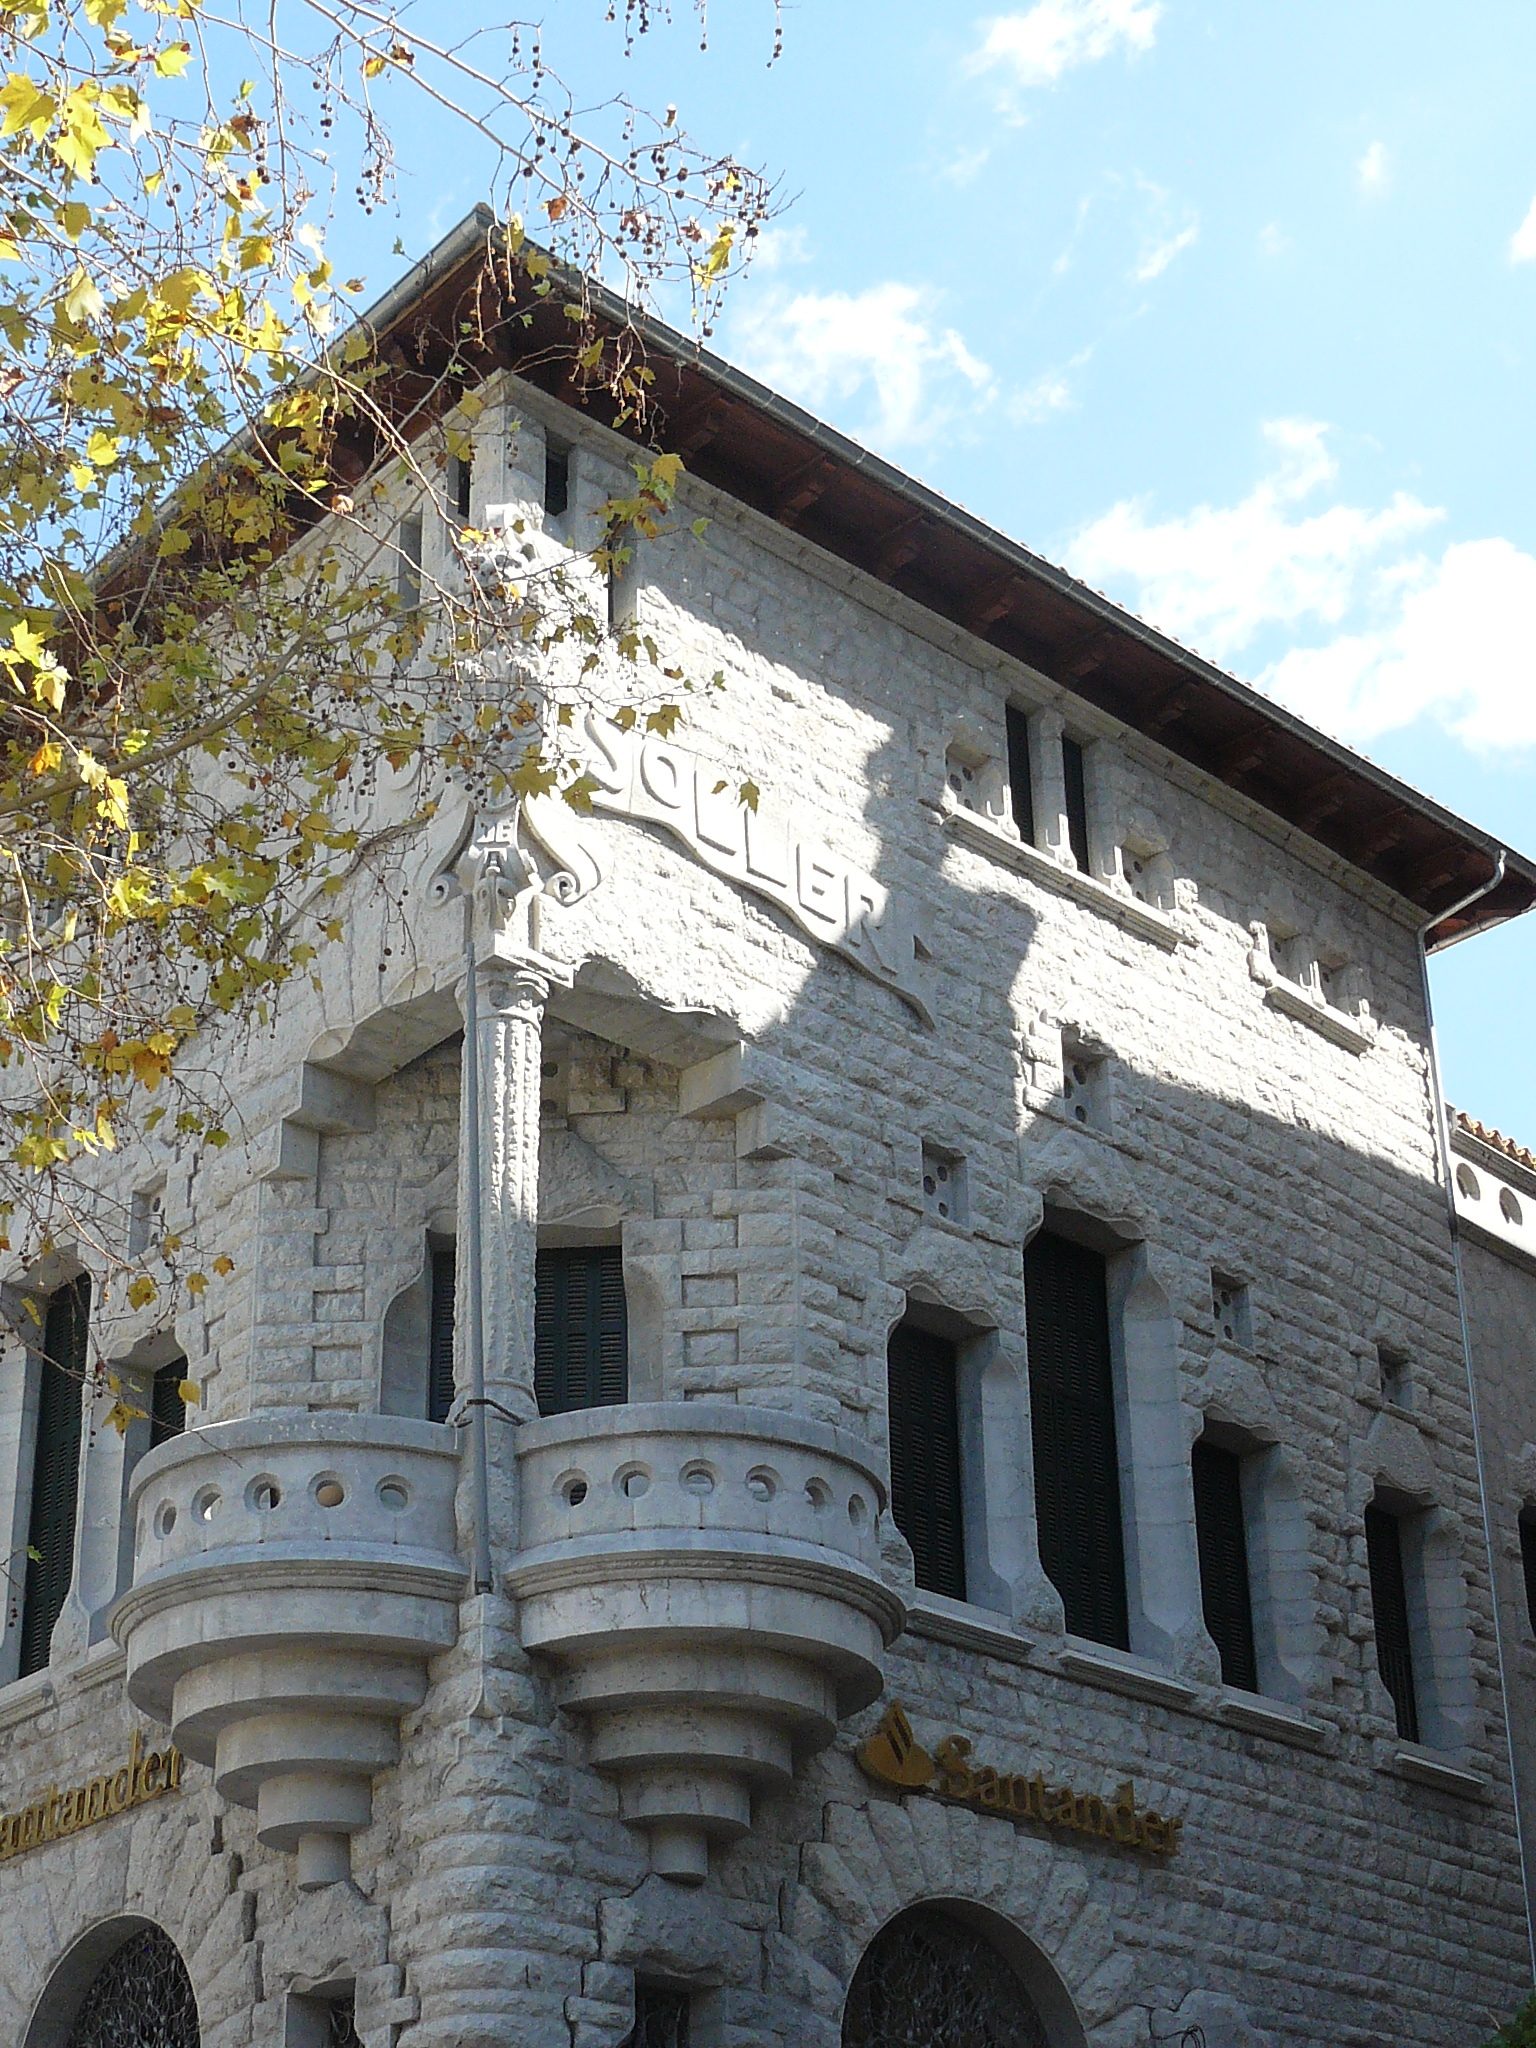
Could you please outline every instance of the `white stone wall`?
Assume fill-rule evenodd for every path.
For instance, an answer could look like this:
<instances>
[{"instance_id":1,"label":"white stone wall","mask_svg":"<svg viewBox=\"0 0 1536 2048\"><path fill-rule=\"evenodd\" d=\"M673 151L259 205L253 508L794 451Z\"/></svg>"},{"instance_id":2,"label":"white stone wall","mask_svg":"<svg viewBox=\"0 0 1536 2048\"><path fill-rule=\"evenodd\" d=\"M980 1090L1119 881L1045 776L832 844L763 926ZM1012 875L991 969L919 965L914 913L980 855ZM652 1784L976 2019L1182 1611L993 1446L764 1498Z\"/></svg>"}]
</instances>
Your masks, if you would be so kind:
<instances>
[{"instance_id":1,"label":"white stone wall","mask_svg":"<svg viewBox=\"0 0 1536 2048\"><path fill-rule=\"evenodd\" d=\"M928 907L935 1023L654 828L598 815L580 827L606 878L573 909L546 913L541 942L576 978L547 1018L541 1221L622 1236L638 1393L788 1408L885 1446L885 1342L910 1298L938 1306L967 1333L970 1611L929 1599L888 1660L888 1685L928 1744L957 1729L988 1759L1105 1789L1132 1775L1144 1800L1186 1819L1180 1854L1165 1864L869 1787L851 1757L876 1708L764 1809L697 1896L664 1887L520 1644L504 1598L473 1598L353 1851L357 1890L298 1897L289 1860L257 1849L246 1813L219 1814L202 1772L162 1806L0 1865L0 2044L17 2041L50 1969L77 1934L106 1913L153 1913L188 1955L210 2046L283 2040L283 1997L354 1977L368 2048L614 2048L626 2030L635 1971L695 1983L703 2044L836 2044L842 1998L864 1942L895 1909L926 1896L992 1905L1051 1957L1095 2048L1147 2040L1150 2013L1238 2011L1229 2038L1464 2047L1530 1980L1490 1592L1408 912L1292 832L1019 667L701 487L687 490L709 531L646 548L636 569L640 616L668 659L727 688L689 698L678 742L806 812L833 853ZM454 842L451 810L388 881L359 884L320 994L298 990L274 1038L241 1049L235 1141L220 1155L170 1161L170 1217L236 1262L178 1333L213 1420L266 1409L376 1406L385 1314L457 1211L459 912L428 910L427 885ZM1070 1642L1034 1551L1021 1248L1047 1206L1096 1220L1115 1259L1137 1656L1119 1659ZM1001 754L1008 696L1090 743L1100 890L1062 889L944 818L945 754L959 732L976 758ZM1224 1693L1199 1611L1187 1450L1209 1415L1268 1460L1253 1524L1272 1636L1269 1707ZM1412 1500L1435 1528L1438 1749L1405 1762L1375 1668L1362 1513L1378 1485ZM132 1721L107 1647L0 1697L0 1804L125 1748ZM923 1144L965 1159L969 1222L924 1213ZM583 506L603 490L619 447L570 414ZM1092 1125L1079 1125L1062 1095L1063 1043L1101 1061ZM1251 1343L1223 1339L1212 1316L1213 1269L1248 1286ZM548 402L528 397L503 477L534 476ZM740 1089L712 1095L687 1077L732 1037L746 1042ZM1421 1397L1407 1413L1380 1398L1377 1347L1405 1354ZM1128 918L1119 847L1156 865L1152 921ZM1326 968L1328 1005L1276 1004L1264 961L1300 989ZM910 1585L910 1556L888 1528L887 1571ZM491 1419L492 1459L510 1471L510 1425ZM112 1339L142 1343L152 1315Z\"/></svg>"}]
</instances>

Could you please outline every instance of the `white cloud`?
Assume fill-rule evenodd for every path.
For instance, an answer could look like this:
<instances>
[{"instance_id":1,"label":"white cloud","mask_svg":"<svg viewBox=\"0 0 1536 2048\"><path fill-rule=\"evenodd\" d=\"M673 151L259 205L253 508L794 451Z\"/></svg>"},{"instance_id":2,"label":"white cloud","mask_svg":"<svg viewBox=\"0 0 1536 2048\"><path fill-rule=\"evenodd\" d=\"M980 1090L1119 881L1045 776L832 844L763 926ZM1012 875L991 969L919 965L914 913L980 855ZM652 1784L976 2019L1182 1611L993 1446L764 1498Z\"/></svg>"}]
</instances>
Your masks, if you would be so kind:
<instances>
[{"instance_id":1,"label":"white cloud","mask_svg":"<svg viewBox=\"0 0 1536 2048\"><path fill-rule=\"evenodd\" d=\"M1391 165L1389 155L1384 144L1378 140L1371 143L1355 166L1360 191L1367 197L1382 197L1389 188L1391 177Z\"/></svg>"},{"instance_id":2,"label":"white cloud","mask_svg":"<svg viewBox=\"0 0 1536 2048\"><path fill-rule=\"evenodd\" d=\"M1434 558L1420 544L1445 514L1404 493L1377 510L1337 503L1313 509L1308 502L1338 478L1323 426L1305 420L1279 420L1264 429L1276 457L1270 473L1240 502L1156 521L1135 503L1121 503L1077 534L1067 556L1073 569L1092 583L1125 592L1141 613L1182 640L1230 663L1263 636L1335 628L1311 646L1293 646L1261 668L1258 684L1311 720L1359 744L1428 715L1473 749L1536 748L1536 559L1501 538L1452 543Z\"/></svg>"},{"instance_id":3,"label":"white cloud","mask_svg":"<svg viewBox=\"0 0 1536 2048\"><path fill-rule=\"evenodd\" d=\"M932 326L923 311L931 296L892 280L856 293L772 293L733 322L733 340L749 366L768 383L812 406L843 408L866 394L874 398L874 412L865 432L885 446L927 438L952 417L958 404L970 407L994 395L993 372L968 349L957 330Z\"/></svg>"},{"instance_id":4,"label":"white cloud","mask_svg":"<svg viewBox=\"0 0 1536 2048\"><path fill-rule=\"evenodd\" d=\"M753 238L751 260L754 268L760 271L771 271L806 263L812 259L805 229L797 225L785 227L770 227L763 229Z\"/></svg>"},{"instance_id":5,"label":"white cloud","mask_svg":"<svg viewBox=\"0 0 1536 2048\"><path fill-rule=\"evenodd\" d=\"M1050 85L1076 65L1104 60L1118 49L1134 54L1150 49L1162 10L1161 0L1040 0L1025 13L995 17L986 22L984 38L967 67L973 72L1001 72L1013 86L1027 88Z\"/></svg>"},{"instance_id":6,"label":"white cloud","mask_svg":"<svg viewBox=\"0 0 1536 2048\"><path fill-rule=\"evenodd\" d=\"M1509 260L1517 264L1536 260L1536 198L1533 198L1531 205L1522 222L1512 237L1509 246Z\"/></svg>"},{"instance_id":7,"label":"white cloud","mask_svg":"<svg viewBox=\"0 0 1536 2048\"><path fill-rule=\"evenodd\" d=\"M1070 409L1075 402L1071 386L1063 375L1052 372L1041 376L1024 389L1013 394L1007 401L1006 412L1010 421L1017 425L1035 425L1056 413Z\"/></svg>"},{"instance_id":8,"label":"white cloud","mask_svg":"<svg viewBox=\"0 0 1536 2048\"><path fill-rule=\"evenodd\" d=\"M1161 275L1181 252L1197 240L1199 229L1198 219L1193 219L1177 233L1159 240L1145 249L1134 270L1134 277L1139 282L1149 282Z\"/></svg>"},{"instance_id":9,"label":"white cloud","mask_svg":"<svg viewBox=\"0 0 1536 2048\"><path fill-rule=\"evenodd\" d=\"M1290 239L1277 222L1270 222L1260 231L1258 242L1260 253L1267 258L1275 258L1282 254L1291 246Z\"/></svg>"}]
</instances>

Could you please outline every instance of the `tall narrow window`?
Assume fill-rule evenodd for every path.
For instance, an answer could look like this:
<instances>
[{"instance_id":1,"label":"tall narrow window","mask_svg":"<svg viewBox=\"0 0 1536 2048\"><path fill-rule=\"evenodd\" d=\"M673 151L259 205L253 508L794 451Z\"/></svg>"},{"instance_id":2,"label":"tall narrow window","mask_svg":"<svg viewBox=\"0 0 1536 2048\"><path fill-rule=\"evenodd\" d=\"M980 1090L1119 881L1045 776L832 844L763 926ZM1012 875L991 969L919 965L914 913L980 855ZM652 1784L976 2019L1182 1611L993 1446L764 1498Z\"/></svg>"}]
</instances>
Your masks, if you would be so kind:
<instances>
[{"instance_id":1,"label":"tall narrow window","mask_svg":"<svg viewBox=\"0 0 1536 2048\"><path fill-rule=\"evenodd\" d=\"M471 517L473 478L472 460L468 457L450 456L447 467L447 494L449 509L458 524L468 525Z\"/></svg>"},{"instance_id":2,"label":"tall narrow window","mask_svg":"<svg viewBox=\"0 0 1536 2048\"><path fill-rule=\"evenodd\" d=\"M1223 1682L1251 1692L1259 1690L1243 1510L1240 1457L1202 1440L1192 1447L1192 1470L1198 1553L1205 1625L1219 1651Z\"/></svg>"},{"instance_id":3,"label":"tall narrow window","mask_svg":"<svg viewBox=\"0 0 1536 2048\"><path fill-rule=\"evenodd\" d=\"M28 1550L22 1616L19 1675L24 1676L46 1667L53 1632L72 1577L84 1380L87 1364L87 1334L90 1300L90 1276L81 1275L52 1294L44 1324L28 1536Z\"/></svg>"},{"instance_id":4,"label":"tall narrow window","mask_svg":"<svg viewBox=\"0 0 1536 2048\"><path fill-rule=\"evenodd\" d=\"M552 441L546 441L543 507L546 520L555 520L564 516L569 507L570 487L571 449Z\"/></svg>"},{"instance_id":5,"label":"tall narrow window","mask_svg":"<svg viewBox=\"0 0 1536 2048\"><path fill-rule=\"evenodd\" d=\"M180 1388L188 1375L187 1361L182 1356L156 1370L150 1387L150 1448L153 1449L185 1432L186 1408Z\"/></svg>"},{"instance_id":6,"label":"tall narrow window","mask_svg":"<svg viewBox=\"0 0 1536 2048\"><path fill-rule=\"evenodd\" d=\"M1043 1230L1025 1252L1026 1314L1037 1518L1041 1562L1063 1599L1069 1632L1122 1649L1130 1647L1104 1259L1098 1253Z\"/></svg>"},{"instance_id":7,"label":"tall narrow window","mask_svg":"<svg viewBox=\"0 0 1536 2048\"><path fill-rule=\"evenodd\" d=\"M423 515L418 511L401 520L396 537L397 560L396 565L397 593L402 602L411 609L418 607L421 601L423 546Z\"/></svg>"},{"instance_id":8,"label":"tall narrow window","mask_svg":"<svg viewBox=\"0 0 1536 2048\"><path fill-rule=\"evenodd\" d=\"M917 1586L962 1601L966 1596L955 1355L954 1345L931 1333L903 1324L892 1334L888 1349L889 1434L893 1515L913 1554Z\"/></svg>"},{"instance_id":9,"label":"tall narrow window","mask_svg":"<svg viewBox=\"0 0 1536 2048\"><path fill-rule=\"evenodd\" d=\"M430 1248L430 1303L427 1420L444 1423L452 1408L455 1391L454 1362L456 1251L453 1241L432 1240Z\"/></svg>"},{"instance_id":10,"label":"tall narrow window","mask_svg":"<svg viewBox=\"0 0 1536 2048\"><path fill-rule=\"evenodd\" d=\"M1532 1629L1536 1632L1536 1509L1526 1508L1520 1514L1518 1528L1524 1579L1527 1615Z\"/></svg>"},{"instance_id":11,"label":"tall narrow window","mask_svg":"<svg viewBox=\"0 0 1536 2048\"><path fill-rule=\"evenodd\" d=\"M542 1250L537 1254L535 1301L535 1391L540 1414L547 1415L627 1402L627 1316L619 1246Z\"/></svg>"},{"instance_id":12,"label":"tall narrow window","mask_svg":"<svg viewBox=\"0 0 1536 2048\"><path fill-rule=\"evenodd\" d=\"M1021 840L1028 845L1034 845L1035 839L1030 750L1027 714L1010 703L1006 708L1006 737L1009 783L1013 819Z\"/></svg>"},{"instance_id":13,"label":"tall narrow window","mask_svg":"<svg viewBox=\"0 0 1536 2048\"><path fill-rule=\"evenodd\" d=\"M1398 1736L1413 1742L1419 1741L1419 1723L1412 1656L1408 1601L1399 1517L1374 1502L1366 1507L1364 1517L1379 1674L1394 1704Z\"/></svg>"},{"instance_id":14,"label":"tall narrow window","mask_svg":"<svg viewBox=\"0 0 1536 2048\"><path fill-rule=\"evenodd\" d=\"M1066 811L1070 846L1076 866L1084 873L1090 868L1084 753L1082 744L1066 736L1062 742Z\"/></svg>"}]
</instances>

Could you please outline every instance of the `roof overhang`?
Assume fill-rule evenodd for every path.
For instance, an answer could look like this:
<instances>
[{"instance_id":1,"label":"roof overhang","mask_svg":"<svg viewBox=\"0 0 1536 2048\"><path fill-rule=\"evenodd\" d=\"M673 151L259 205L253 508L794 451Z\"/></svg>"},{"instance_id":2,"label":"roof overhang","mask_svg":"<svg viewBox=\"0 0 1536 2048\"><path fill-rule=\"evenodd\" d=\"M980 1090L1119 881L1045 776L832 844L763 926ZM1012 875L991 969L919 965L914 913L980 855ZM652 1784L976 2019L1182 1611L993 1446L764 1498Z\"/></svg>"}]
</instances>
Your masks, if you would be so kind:
<instances>
[{"instance_id":1,"label":"roof overhang","mask_svg":"<svg viewBox=\"0 0 1536 2048\"><path fill-rule=\"evenodd\" d=\"M936 494L661 322L635 315L603 290L558 272L546 296L504 256L494 216L479 207L363 317L389 367L394 415L423 428L452 404L458 390L502 368L644 446L680 455L690 473L1034 670L1277 817L1399 896L1428 922L1492 879L1501 843ZM652 413L642 426L623 416L604 383L577 372L563 306L583 291L605 330L637 334L654 377ZM1536 863L1511 852L1499 887L1431 930L1431 949L1522 914L1536 899ZM379 452L362 439L338 450L344 477L365 475Z\"/></svg>"}]
</instances>

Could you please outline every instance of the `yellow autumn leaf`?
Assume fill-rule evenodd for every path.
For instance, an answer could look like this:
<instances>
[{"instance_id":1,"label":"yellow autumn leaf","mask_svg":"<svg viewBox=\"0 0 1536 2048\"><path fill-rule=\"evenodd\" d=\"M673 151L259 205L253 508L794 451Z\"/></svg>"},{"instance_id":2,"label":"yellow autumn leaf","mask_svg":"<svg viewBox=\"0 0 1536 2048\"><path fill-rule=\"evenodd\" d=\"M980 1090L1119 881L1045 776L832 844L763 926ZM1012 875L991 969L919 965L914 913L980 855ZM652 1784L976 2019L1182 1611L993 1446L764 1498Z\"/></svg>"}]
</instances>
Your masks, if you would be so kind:
<instances>
[{"instance_id":1,"label":"yellow autumn leaf","mask_svg":"<svg viewBox=\"0 0 1536 2048\"><path fill-rule=\"evenodd\" d=\"M77 266L68 283L63 302L66 314L71 321L81 324L100 316L105 306L105 299L100 289L83 266Z\"/></svg>"},{"instance_id":2,"label":"yellow autumn leaf","mask_svg":"<svg viewBox=\"0 0 1536 2048\"><path fill-rule=\"evenodd\" d=\"M178 1395L184 1405L191 1407L200 1406L200 1391L196 1384L190 1380L185 1379L178 1382Z\"/></svg>"},{"instance_id":3,"label":"yellow autumn leaf","mask_svg":"<svg viewBox=\"0 0 1536 2048\"><path fill-rule=\"evenodd\" d=\"M145 1306L158 1298L158 1286L151 1276L140 1274L130 1284L128 1290L128 1300L131 1307L136 1310Z\"/></svg>"},{"instance_id":4,"label":"yellow autumn leaf","mask_svg":"<svg viewBox=\"0 0 1536 2048\"><path fill-rule=\"evenodd\" d=\"M92 433L87 444L86 454L89 461L99 467L110 467L118 459L120 444L118 437L109 434L103 430L99 429Z\"/></svg>"},{"instance_id":5,"label":"yellow autumn leaf","mask_svg":"<svg viewBox=\"0 0 1536 2048\"><path fill-rule=\"evenodd\" d=\"M234 1271L234 1261L226 1255L220 1254L213 1262L215 1272L221 1276L226 1276Z\"/></svg>"},{"instance_id":6,"label":"yellow autumn leaf","mask_svg":"<svg viewBox=\"0 0 1536 2048\"><path fill-rule=\"evenodd\" d=\"M363 74L366 79L373 79L382 74L386 68L386 60L382 57L375 55L367 58L363 66Z\"/></svg>"},{"instance_id":7,"label":"yellow autumn leaf","mask_svg":"<svg viewBox=\"0 0 1536 2048\"><path fill-rule=\"evenodd\" d=\"M180 77L185 71L190 61L192 53L190 44L183 42L166 46L154 59L154 69L160 77Z\"/></svg>"}]
</instances>

